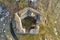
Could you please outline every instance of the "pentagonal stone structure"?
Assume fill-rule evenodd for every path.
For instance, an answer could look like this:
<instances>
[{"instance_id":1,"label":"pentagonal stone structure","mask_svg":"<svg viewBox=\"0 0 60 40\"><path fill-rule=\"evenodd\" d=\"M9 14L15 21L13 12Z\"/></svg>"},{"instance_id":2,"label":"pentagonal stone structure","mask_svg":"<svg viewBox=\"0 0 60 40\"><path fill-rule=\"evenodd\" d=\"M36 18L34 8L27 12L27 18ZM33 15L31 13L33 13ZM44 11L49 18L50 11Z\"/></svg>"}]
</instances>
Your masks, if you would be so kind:
<instances>
[{"instance_id":1,"label":"pentagonal stone structure","mask_svg":"<svg viewBox=\"0 0 60 40\"><path fill-rule=\"evenodd\" d=\"M26 8L16 13L15 14L15 19L16 23L15 21L16 25L17 33L24 34L38 34L39 30L39 25L41 18L40 20L41 16L41 13L32 8Z\"/></svg>"}]
</instances>

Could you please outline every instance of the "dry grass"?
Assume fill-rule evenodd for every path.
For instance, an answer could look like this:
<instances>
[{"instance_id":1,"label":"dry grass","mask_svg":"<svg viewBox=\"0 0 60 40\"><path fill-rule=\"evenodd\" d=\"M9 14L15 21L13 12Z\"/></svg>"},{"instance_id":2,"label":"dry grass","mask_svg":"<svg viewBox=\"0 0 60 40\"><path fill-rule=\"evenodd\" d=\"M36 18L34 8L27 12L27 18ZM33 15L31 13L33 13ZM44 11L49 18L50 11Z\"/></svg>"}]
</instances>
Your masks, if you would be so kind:
<instances>
[{"instance_id":1,"label":"dry grass","mask_svg":"<svg viewBox=\"0 0 60 40\"><path fill-rule=\"evenodd\" d=\"M47 39L47 40L60 40L60 27L59 26L60 26L60 0L48 0L48 1L47 0L38 0L38 3L39 5L38 6L40 7L37 10L40 11L41 14L42 14L42 18L40 23L40 30L39 30L39 34L36 35L26 34L26 35L20 35L20 34L16 34L19 40L44 40ZM55 33L56 33L54 30L55 27L57 31L57 35ZM48 4L45 4L46 1L48 2ZM57 23L54 22L57 21ZM48 1L49 1L49 2ZM45 18L46 18L46 19ZM8 30L9 30L9 29Z\"/></svg>"}]
</instances>

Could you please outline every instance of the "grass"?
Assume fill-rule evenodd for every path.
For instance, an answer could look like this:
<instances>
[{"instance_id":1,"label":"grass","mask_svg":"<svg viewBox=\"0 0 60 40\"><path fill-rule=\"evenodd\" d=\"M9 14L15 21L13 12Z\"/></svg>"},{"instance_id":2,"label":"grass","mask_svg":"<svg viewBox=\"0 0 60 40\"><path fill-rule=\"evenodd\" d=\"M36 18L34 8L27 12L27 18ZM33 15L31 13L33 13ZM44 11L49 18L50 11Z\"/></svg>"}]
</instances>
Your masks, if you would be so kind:
<instances>
[{"instance_id":1,"label":"grass","mask_svg":"<svg viewBox=\"0 0 60 40\"><path fill-rule=\"evenodd\" d=\"M60 18L59 17L60 17L60 12L58 13L57 11L56 14L55 13L54 11L56 9L56 12L60 7L56 7L57 5L56 6L53 5L58 4L54 2L52 3L52 0L50 0L50 2L48 7L47 10L43 9L46 8L45 6L44 7L42 7L44 4L42 5L42 3L38 5L40 5L40 7L41 9L38 9L38 11L40 11L41 14L42 14L42 19L40 23L40 29L39 29L39 34L36 34L36 35L31 35L32 34L20 35L20 34L16 34L19 40L45 40L46 38L51 40L52 39L52 40L60 40L60 27L59 27L60 26L60 21L59 22ZM55 35L54 30L55 27L57 28L58 35ZM59 15L58 18L56 19L57 16L54 16L58 14ZM54 21L57 21L58 23L56 24L54 23ZM9 29L8 28L6 33L8 32L9 35L10 32L8 32ZM44 19L46 17L46 21L47 23L45 23L45 19ZM29 25L28 23L29 21L24 24L28 24ZM0 0L0 1L3 1L3 0ZM9 0L10 3L11 1ZM41 1L38 2L40 3ZM53 1L55 1L55 0L53 0ZM60 4L60 1L59 4ZM57 9L57 8L59 8ZM59 38L57 39L57 38ZM59 5L58 5L59 6ZM25 26L26 27L26 26ZM11 34L10 34L11 35ZM11 37L11 36L10 37Z\"/></svg>"}]
</instances>

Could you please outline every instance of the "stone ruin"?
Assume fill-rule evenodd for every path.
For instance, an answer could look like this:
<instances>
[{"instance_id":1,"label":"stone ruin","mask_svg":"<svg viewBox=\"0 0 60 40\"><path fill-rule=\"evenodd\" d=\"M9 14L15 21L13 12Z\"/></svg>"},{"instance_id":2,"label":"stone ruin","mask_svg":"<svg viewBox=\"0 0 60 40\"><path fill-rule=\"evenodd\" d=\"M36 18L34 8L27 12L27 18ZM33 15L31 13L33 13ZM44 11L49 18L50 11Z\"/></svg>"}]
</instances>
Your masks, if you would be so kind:
<instances>
[{"instance_id":1,"label":"stone ruin","mask_svg":"<svg viewBox=\"0 0 60 40\"><path fill-rule=\"evenodd\" d=\"M15 23L16 23L16 29L17 29L17 33L19 33L19 34L38 34L39 33L39 24L40 24L40 21L41 21L40 18L41 18L40 12L37 11L31 8L26 8L16 13L15 13ZM27 19L25 20L25 19ZM26 20L28 20L26 21Z\"/></svg>"}]
</instances>

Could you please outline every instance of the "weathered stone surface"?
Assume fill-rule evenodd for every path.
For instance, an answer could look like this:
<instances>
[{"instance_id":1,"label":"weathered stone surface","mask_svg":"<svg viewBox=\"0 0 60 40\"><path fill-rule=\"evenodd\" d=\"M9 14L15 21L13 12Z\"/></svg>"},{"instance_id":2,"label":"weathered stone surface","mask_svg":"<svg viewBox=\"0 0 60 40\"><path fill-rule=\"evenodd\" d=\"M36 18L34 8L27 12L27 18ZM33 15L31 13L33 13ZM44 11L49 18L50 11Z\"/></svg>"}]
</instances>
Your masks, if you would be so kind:
<instances>
[{"instance_id":1,"label":"weathered stone surface","mask_svg":"<svg viewBox=\"0 0 60 40\"><path fill-rule=\"evenodd\" d=\"M25 10L25 13L20 12L22 13L19 12L20 16L19 17L18 13L15 13L15 15L16 27L19 32L23 34L27 34L25 33L29 34L27 33L34 34L38 34L39 29L39 25L38 24L40 23L40 16L39 12L31 8L27 8L23 10ZM34 18L36 21L36 25L38 26L34 26L37 27L35 29L31 29L31 31L29 32L27 32L28 30L24 28L23 27L22 20L25 20L23 19L30 16L30 17L34 17ZM28 26L29 28L31 27L29 26ZM35 17L34 15L35 13ZM26 12L26 10L27 10L27 11ZM29 23L29 22L28 21L28 23ZM26 24L25 23L25 25L26 25ZM35 24L34 23L34 25L35 25ZM32 25L31 24L31 26L32 26ZM26 32L26 30L27 30L27 31Z\"/></svg>"}]
</instances>

